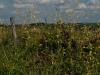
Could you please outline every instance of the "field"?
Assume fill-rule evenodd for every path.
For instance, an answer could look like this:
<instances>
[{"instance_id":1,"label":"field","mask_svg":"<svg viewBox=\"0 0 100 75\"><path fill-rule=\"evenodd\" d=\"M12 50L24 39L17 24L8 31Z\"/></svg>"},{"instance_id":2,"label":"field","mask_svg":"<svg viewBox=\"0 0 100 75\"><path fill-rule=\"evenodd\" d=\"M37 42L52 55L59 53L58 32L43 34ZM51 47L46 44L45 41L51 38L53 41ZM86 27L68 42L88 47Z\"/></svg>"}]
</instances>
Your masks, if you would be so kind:
<instances>
[{"instance_id":1,"label":"field","mask_svg":"<svg viewBox=\"0 0 100 75\"><path fill-rule=\"evenodd\" d=\"M0 28L0 75L100 75L100 26L99 24L91 25L85 24L81 25L75 24L62 24L58 23L60 24L46 24L28 25L17 25L16 28L17 35L17 39L15 42L13 41L11 27L6 25L1 25Z\"/></svg>"}]
</instances>

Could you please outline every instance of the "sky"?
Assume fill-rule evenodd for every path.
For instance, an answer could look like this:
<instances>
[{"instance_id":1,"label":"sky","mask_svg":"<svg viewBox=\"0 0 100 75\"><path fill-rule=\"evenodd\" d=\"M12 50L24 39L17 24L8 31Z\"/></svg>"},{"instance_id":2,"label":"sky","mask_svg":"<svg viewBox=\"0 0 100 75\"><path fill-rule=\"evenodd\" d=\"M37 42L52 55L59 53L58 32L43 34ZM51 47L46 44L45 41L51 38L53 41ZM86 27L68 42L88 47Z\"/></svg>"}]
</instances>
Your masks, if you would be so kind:
<instances>
[{"instance_id":1,"label":"sky","mask_svg":"<svg viewBox=\"0 0 100 75\"><path fill-rule=\"evenodd\" d=\"M9 22L9 19L12 15L13 16L16 18L16 22L19 23L25 23L42 22L47 22L51 23L55 22L59 19L62 19L63 21L68 23L69 22L79 22L77 23L82 22L84 23L89 22L100 22L100 0L0 0L0 22Z\"/></svg>"}]
</instances>

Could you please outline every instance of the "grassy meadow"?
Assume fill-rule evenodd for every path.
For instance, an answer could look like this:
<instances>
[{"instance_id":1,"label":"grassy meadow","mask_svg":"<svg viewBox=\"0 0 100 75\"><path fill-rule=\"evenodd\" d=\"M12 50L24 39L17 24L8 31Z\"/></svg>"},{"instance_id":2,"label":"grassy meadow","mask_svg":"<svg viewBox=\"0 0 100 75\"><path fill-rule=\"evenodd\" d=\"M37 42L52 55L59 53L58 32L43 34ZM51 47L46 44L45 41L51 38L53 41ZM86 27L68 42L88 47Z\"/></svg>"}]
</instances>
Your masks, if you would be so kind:
<instances>
[{"instance_id":1,"label":"grassy meadow","mask_svg":"<svg viewBox=\"0 0 100 75\"><path fill-rule=\"evenodd\" d=\"M30 24L32 25L17 25L16 28L17 37L17 41L14 43L12 36L12 34L11 27L6 25L0 25L0 75L100 75L100 25L98 24L93 25L89 24L77 25L79 24L40 24L34 25Z\"/></svg>"}]
</instances>

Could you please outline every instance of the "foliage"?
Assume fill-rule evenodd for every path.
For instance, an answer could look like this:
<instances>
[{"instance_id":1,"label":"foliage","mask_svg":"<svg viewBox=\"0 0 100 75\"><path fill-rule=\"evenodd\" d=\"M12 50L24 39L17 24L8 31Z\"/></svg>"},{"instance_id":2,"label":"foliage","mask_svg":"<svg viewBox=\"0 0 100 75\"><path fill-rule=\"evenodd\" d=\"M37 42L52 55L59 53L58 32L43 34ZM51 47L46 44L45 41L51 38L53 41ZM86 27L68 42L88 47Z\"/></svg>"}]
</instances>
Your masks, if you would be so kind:
<instances>
[{"instance_id":1,"label":"foliage","mask_svg":"<svg viewBox=\"0 0 100 75\"><path fill-rule=\"evenodd\" d=\"M54 25L41 25L35 26L37 25L31 26L33 25L21 26L16 26L17 36L18 36L17 39L16 45L13 45L12 35L10 26L0 26L0 75L100 75L100 32L100 25L88 25L68 24L68 25L61 23Z\"/></svg>"}]
</instances>

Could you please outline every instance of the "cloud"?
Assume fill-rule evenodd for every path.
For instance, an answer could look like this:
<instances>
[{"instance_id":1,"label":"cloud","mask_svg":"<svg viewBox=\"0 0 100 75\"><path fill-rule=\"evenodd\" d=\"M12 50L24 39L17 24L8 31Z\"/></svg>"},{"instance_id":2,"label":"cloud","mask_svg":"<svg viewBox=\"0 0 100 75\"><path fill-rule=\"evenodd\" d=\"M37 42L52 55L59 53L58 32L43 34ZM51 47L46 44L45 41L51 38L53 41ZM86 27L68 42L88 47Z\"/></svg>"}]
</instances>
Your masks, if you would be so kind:
<instances>
[{"instance_id":1,"label":"cloud","mask_svg":"<svg viewBox=\"0 0 100 75\"><path fill-rule=\"evenodd\" d=\"M15 0L16 3L34 3L36 1L34 0Z\"/></svg>"},{"instance_id":2,"label":"cloud","mask_svg":"<svg viewBox=\"0 0 100 75\"><path fill-rule=\"evenodd\" d=\"M87 8L87 5L84 3L79 3L78 7L79 9L83 9Z\"/></svg>"},{"instance_id":3,"label":"cloud","mask_svg":"<svg viewBox=\"0 0 100 75\"><path fill-rule=\"evenodd\" d=\"M90 9L94 9L95 10L100 9L100 6L91 6L87 7Z\"/></svg>"},{"instance_id":4,"label":"cloud","mask_svg":"<svg viewBox=\"0 0 100 75\"><path fill-rule=\"evenodd\" d=\"M16 8L34 8L34 5L32 4L14 4L13 6Z\"/></svg>"},{"instance_id":5,"label":"cloud","mask_svg":"<svg viewBox=\"0 0 100 75\"><path fill-rule=\"evenodd\" d=\"M53 4L52 3L56 4L54 3L63 3L67 0L15 0L16 3L37 3L35 2L39 3L43 3L44 4L49 3Z\"/></svg>"},{"instance_id":6,"label":"cloud","mask_svg":"<svg viewBox=\"0 0 100 75\"><path fill-rule=\"evenodd\" d=\"M64 3L66 1L64 0L38 0L38 2L44 4L49 4L47 3L53 4Z\"/></svg>"},{"instance_id":7,"label":"cloud","mask_svg":"<svg viewBox=\"0 0 100 75\"><path fill-rule=\"evenodd\" d=\"M68 13L73 12L75 10L73 9L66 9L65 12Z\"/></svg>"},{"instance_id":8,"label":"cloud","mask_svg":"<svg viewBox=\"0 0 100 75\"><path fill-rule=\"evenodd\" d=\"M6 8L7 10L5 10L5 11L8 15L8 10L10 11L13 11L14 16L15 14L16 16L16 12L19 11L17 12L21 15L26 15L28 14L26 13L30 13L28 15L31 15L30 12L31 12L34 17L35 14L36 18L38 16L40 18L44 18L44 16L47 17L45 16L54 15L52 18L56 17L55 16L54 14L55 14L56 11L57 13L56 8L57 8L60 15L61 13L61 17L62 15L66 15L73 14L73 12L76 17L78 15L83 18L83 16L87 16L84 14L91 14L91 13L95 15L97 15L97 11L100 16L99 11L100 13L100 0L10 0L12 1L6 0L1 0L0 3L0 9L2 8ZM13 13L12 12L9 12L9 13ZM1 3L2 1L3 3L3 4ZM14 10L11 9L14 8ZM10 2L13 1L12 3ZM19 9L17 10L15 9ZM68 16L67 18L69 18Z\"/></svg>"},{"instance_id":9,"label":"cloud","mask_svg":"<svg viewBox=\"0 0 100 75\"><path fill-rule=\"evenodd\" d=\"M80 3L76 9L91 9L95 10L100 9L100 5L96 4L89 4L89 5L84 3Z\"/></svg>"},{"instance_id":10,"label":"cloud","mask_svg":"<svg viewBox=\"0 0 100 75\"><path fill-rule=\"evenodd\" d=\"M14 4L12 5L16 8L34 8L34 5L37 5L35 4L37 0L15 0Z\"/></svg>"},{"instance_id":11,"label":"cloud","mask_svg":"<svg viewBox=\"0 0 100 75\"><path fill-rule=\"evenodd\" d=\"M42 4L48 3L51 1L49 0L41 0L40 3L44 3Z\"/></svg>"},{"instance_id":12,"label":"cloud","mask_svg":"<svg viewBox=\"0 0 100 75\"><path fill-rule=\"evenodd\" d=\"M2 9L6 7L2 4L0 4L0 9Z\"/></svg>"}]
</instances>

